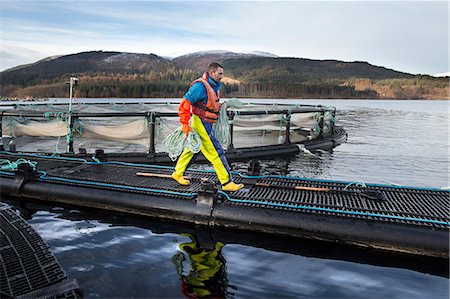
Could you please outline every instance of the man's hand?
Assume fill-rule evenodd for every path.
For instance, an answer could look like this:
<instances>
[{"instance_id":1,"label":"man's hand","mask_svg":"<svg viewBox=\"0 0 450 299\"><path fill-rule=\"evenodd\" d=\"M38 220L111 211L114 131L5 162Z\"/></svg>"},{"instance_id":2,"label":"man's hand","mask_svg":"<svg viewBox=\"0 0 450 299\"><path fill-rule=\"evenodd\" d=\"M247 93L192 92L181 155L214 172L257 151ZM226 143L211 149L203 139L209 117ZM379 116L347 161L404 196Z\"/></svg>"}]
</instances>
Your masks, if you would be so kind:
<instances>
[{"instance_id":1,"label":"man's hand","mask_svg":"<svg viewBox=\"0 0 450 299\"><path fill-rule=\"evenodd\" d=\"M192 128L187 124L182 124L182 130L185 135L186 135L187 137L189 132L193 132Z\"/></svg>"}]
</instances>

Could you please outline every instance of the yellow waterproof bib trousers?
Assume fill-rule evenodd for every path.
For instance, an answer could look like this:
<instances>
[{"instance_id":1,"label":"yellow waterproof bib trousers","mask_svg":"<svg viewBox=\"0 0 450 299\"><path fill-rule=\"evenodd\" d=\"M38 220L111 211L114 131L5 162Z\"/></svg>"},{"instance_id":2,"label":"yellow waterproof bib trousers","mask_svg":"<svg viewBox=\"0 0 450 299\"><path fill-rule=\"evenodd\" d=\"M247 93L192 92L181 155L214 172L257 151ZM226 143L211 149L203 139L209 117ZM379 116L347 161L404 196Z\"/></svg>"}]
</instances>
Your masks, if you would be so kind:
<instances>
[{"instance_id":1,"label":"yellow waterproof bib trousers","mask_svg":"<svg viewBox=\"0 0 450 299\"><path fill-rule=\"evenodd\" d=\"M212 124L201 120L197 115L192 115L191 122L191 127L196 131L200 138L202 143L200 150L206 158L213 166L221 184L224 185L232 181L230 168L224 154L224 150L214 135ZM187 147L179 158L175 167L175 171L177 175L182 176L193 158L195 154L190 151Z\"/></svg>"}]
</instances>

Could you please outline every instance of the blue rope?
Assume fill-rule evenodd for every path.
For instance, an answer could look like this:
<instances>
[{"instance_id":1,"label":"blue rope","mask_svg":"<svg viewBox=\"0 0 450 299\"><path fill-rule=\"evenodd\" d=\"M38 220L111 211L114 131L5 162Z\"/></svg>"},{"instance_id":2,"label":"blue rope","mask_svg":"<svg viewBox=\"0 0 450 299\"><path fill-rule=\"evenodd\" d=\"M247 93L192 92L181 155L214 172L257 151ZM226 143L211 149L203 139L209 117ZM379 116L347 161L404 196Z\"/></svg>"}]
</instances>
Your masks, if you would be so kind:
<instances>
[{"instance_id":1,"label":"blue rope","mask_svg":"<svg viewBox=\"0 0 450 299\"><path fill-rule=\"evenodd\" d=\"M320 211L337 213L344 214L363 216L367 216L383 218L402 220L409 221L413 221L427 223L439 224L443 225L450 226L450 222L434 220L423 219L410 217L405 217L392 215L388 215L373 213L365 212L349 211L318 207L314 207L302 205L296 205L280 203L274 203L261 201L251 200L244 200L231 198L228 194L222 191L218 191L218 193L224 195L229 201L234 202L241 203L262 204L270 206L274 206L281 207L299 209L303 209L315 211Z\"/></svg>"},{"instance_id":2,"label":"blue rope","mask_svg":"<svg viewBox=\"0 0 450 299\"><path fill-rule=\"evenodd\" d=\"M45 180L59 181L87 185L99 186L106 187L110 187L129 190L144 191L152 192L156 193L169 194L173 195L193 197L197 196L197 193L184 193L172 191L147 188L128 186L124 185L120 185L105 183L86 181L75 180L55 177L49 177L45 171L38 171L38 173L41 173L40 179Z\"/></svg>"},{"instance_id":3,"label":"blue rope","mask_svg":"<svg viewBox=\"0 0 450 299\"><path fill-rule=\"evenodd\" d=\"M153 165L145 164L130 163L126 162L111 161L109 162L102 162L97 159L92 159L96 162L86 161L85 160L85 164L92 165L116 165L131 166L149 168L168 169L174 170L173 169L175 168L171 166Z\"/></svg>"},{"instance_id":4,"label":"blue rope","mask_svg":"<svg viewBox=\"0 0 450 299\"><path fill-rule=\"evenodd\" d=\"M300 181L308 181L319 182L332 183L353 184L357 184L358 183L348 181L333 180L321 179L308 178L304 178L289 176L270 175L258 176L248 176L235 172L231 172L243 178L254 179L278 178L281 179L288 179ZM450 192L450 190L445 190L437 188L431 187L420 187L410 186L398 185L394 186L385 184L371 183L363 183L367 186L376 187L383 187L397 189L412 189L428 191L433 191ZM362 184L361 182L357 182L360 184Z\"/></svg>"},{"instance_id":5,"label":"blue rope","mask_svg":"<svg viewBox=\"0 0 450 299\"><path fill-rule=\"evenodd\" d=\"M51 156L35 154L31 154L13 153L5 151L0 151L0 154L5 154L13 156L26 156L39 158L50 159L55 159L71 161L83 162L83 163L91 165L96 164L105 164L120 165L131 166L142 167L153 168L170 169L174 169L174 167L157 165L142 164L123 162L114 161L106 162L98 162L97 163L98 159L94 159L95 162L88 161L84 159L80 158L63 157L59 156Z\"/></svg>"},{"instance_id":6,"label":"blue rope","mask_svg":"<svg viewBox=\"0 0 450 299\"><path fill-rule=\"evenodd\" d=\"M13 176L16 174L14 172L10 172L0 171L0 174Z\"/></svg>"},{"instance_id":7,"label":"blue rope","mask_svg":"<svg viewBox=\"0 0 450 299\"><path fill-rule=\"evenodd\" d=\"M56 159L73 161L86 162L88 162L84 159L78 158L65 157L55 156L51 156L35 154L27 154L17 153L13 153L6 151L0 151L1 154L5 154L13 156L25 156L41 158Z\"/></svg>"}]
</instances>

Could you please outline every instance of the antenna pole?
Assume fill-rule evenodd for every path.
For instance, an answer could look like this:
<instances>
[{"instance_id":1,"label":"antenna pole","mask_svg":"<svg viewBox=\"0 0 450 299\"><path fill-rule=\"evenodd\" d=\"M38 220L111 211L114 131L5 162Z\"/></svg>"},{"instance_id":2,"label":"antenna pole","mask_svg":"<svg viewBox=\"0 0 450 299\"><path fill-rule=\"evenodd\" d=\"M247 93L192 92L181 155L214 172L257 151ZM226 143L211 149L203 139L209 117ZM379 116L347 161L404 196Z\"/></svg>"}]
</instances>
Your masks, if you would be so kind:
<instances>
[{"instance_id":1,"label":"antenna pole","mask_svg":"<svg viewBox=\"0 0 450 299\"><path fill-rule=\"evenodd\" d=\"M72 108L72 104L73 90L73 86L76 85L77 85L78 80L79 79L75 77L71 77L70 80L69 85L70 83L70 91L69 108L69 112L71 112Z\"/></svg>"}]
</instances>

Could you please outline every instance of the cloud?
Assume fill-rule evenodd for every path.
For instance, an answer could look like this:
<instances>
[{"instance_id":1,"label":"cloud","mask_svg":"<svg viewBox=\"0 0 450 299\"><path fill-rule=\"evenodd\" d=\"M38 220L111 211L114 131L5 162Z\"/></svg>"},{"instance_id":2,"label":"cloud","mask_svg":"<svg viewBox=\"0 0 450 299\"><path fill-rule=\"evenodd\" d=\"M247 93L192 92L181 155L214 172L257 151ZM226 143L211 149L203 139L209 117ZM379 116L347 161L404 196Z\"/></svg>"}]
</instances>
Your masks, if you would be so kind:
<instances>
[{"instance_id":1,"label":"cloud","mask_svg":"<svg viewBox=\"0 0 450 299\"><path fill-rule=\"evenodd\" d=\"M3 45L28 49L47 56L93 50L109 50L146 53L152 52L164 56L176 56L202 50L224 49L239 52L249 52L254 50L267 51L281 56L302 57L316 59L334 59L348 61L367 61L373 64L413 73L439 73L448 71L448 2L391 2L387 1L351 2L334 1L330 2L315 2L293 1L281 2L263 1L201 2L111 1L34 1L28 2L2 1L2 25L1 40Z\"/></svg>"},{"instance_id":2,"label":"cloud","mask_svg":"<svg viewBox=\"0 0 450 299\"><path fill-rule=\"evenodd\" d=\"M0 52L0 70L3 70L17 66L34 62L42 58L44 54L41 52L32 50L27 47L21 47L5 45L2 45Z\"/></svg>"}]
</instances>

